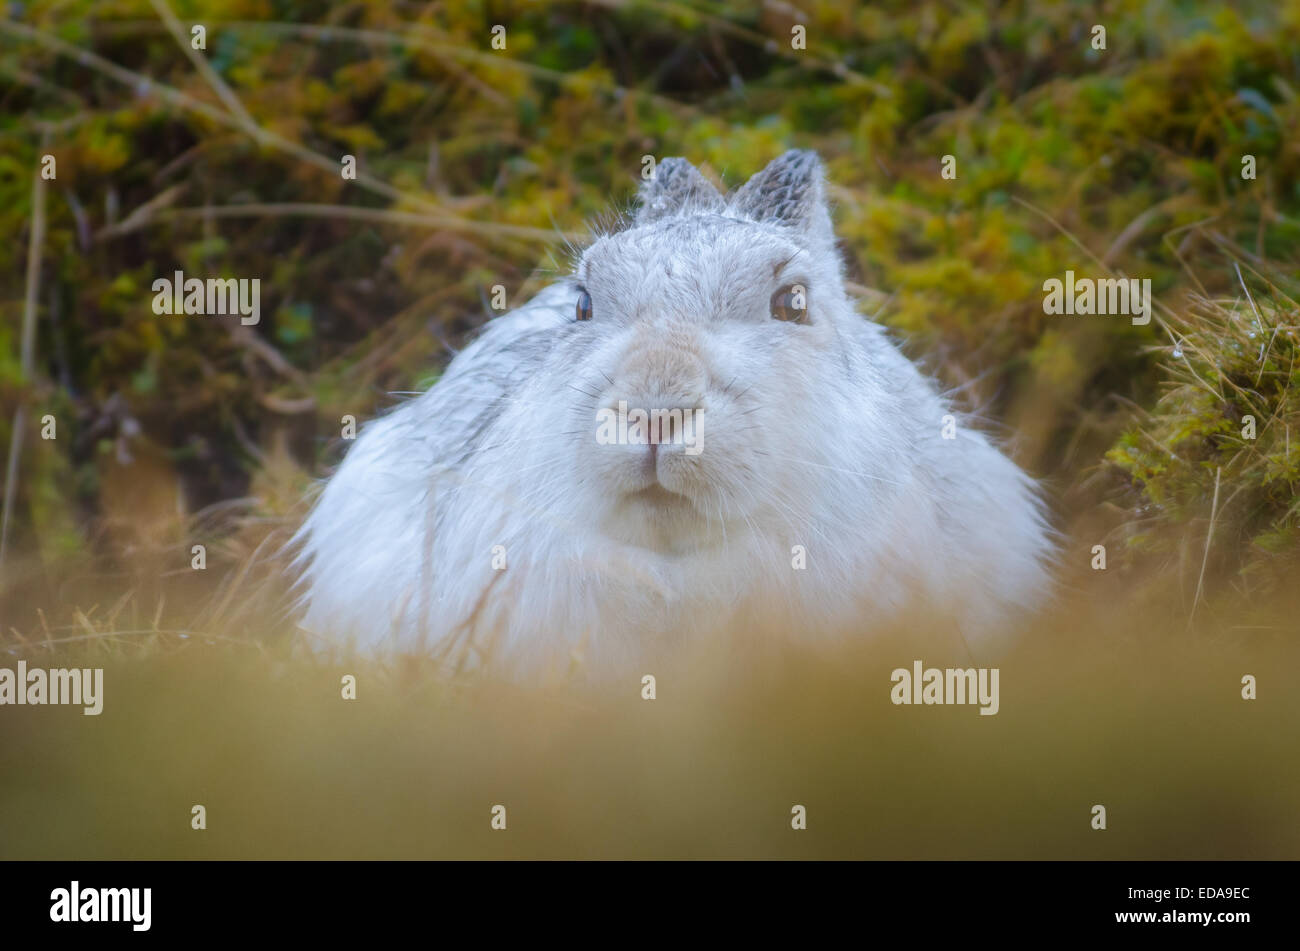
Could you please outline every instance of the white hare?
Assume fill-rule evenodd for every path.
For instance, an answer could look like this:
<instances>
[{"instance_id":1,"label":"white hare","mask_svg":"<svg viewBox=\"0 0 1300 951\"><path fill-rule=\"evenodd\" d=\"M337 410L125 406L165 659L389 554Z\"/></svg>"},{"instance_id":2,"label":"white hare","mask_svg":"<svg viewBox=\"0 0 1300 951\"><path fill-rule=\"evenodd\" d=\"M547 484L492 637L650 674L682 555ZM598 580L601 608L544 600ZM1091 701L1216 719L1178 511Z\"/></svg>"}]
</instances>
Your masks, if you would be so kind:
<instances>
[{"instance_id":1,"label":"white hare","mask_svg":"<svg viewBox=\"0 0 1300 951\"><path fill-rule=\"evenodd\" d=\"M878 326L858 314L845 290L816 154L791 150L726 197L682 158L661 161L625 228L601 235L581 254L573 274L513 312L492 320L429 391L366 425L300 531L304 628L337 643L384 651L460 654L475 663L530 669L580 656L589 667L625 669L639 657L723 632L794 636L866 634L908 609L935 607L956 618L968 643L993 634L1047 595L1052 541L1033 482L958 414ZM664 425L646 426L640 409Z\"/></svg>"}]
</instances>

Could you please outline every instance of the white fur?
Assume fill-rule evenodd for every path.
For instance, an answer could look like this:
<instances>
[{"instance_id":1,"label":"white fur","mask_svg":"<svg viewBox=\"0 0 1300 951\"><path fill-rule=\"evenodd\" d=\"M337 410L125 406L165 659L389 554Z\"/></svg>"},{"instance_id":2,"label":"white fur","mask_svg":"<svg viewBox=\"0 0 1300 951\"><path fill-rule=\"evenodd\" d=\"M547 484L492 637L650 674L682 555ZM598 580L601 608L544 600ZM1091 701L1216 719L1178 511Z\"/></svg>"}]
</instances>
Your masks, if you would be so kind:
<instances>
[{"instance_id":1,"label":"white fur","mask_svg":"<svg viewBox=\"0 0 1300 951\"><path fill-rule=\"evenodd\" d=\"M1032 481L954 410L878 326L858 315L845 292L815 156L790 152L726 200L683 162L647 190L631 227L599 237L582 255L573 278L546 289L526 306L492 321L428 392L367 425L301 530L305 629L365 648L434 653L467 647L476 661L523 669L561 662L579 649L588 665L623 669L650 650L740 627L798 636L862 632L918 604L954 614L969 642L994 634L1047 594L1051 541ZM631 406L703 408L705 427L699 456L664 445L650 464L646 445L598 445L595 413L621 399ZM778 322L768 312L772 291L791 282L808 287L810 323ZM593 320L574 320L580 285L592 295ZM957 439L940 436L947 413L957 415ZM792 568L792 547L806 549L807 570ZM493 546L504 546L506 570L493 569Z\"/></svg>"}]
</instances>

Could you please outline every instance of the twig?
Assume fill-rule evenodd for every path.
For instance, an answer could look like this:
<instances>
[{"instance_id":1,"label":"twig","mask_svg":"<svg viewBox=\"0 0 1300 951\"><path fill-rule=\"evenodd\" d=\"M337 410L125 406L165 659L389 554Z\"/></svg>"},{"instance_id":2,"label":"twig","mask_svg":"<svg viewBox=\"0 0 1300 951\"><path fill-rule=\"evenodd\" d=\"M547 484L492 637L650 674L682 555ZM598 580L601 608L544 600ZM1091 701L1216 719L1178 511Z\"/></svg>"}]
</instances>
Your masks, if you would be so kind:
<instances>
[{"instance_id":1,"label":"twig","mask_svg":"<svg viewBox=\"0 0 1300 951\"><path fill-rule=\"evenodd\" d=\"M1188 627L1190 628L1202 594L1204 578L1216 519L1220 487L1221 467L1216 467L1216 479L1209 527L1207 533L1203 558L1192 607L1188 620Z\"/></svg>"},{"instance_id":2,"label":"twig","mask_svg":"<svg viewBox=\"0 0 1300 951\"><path fill-rule=\"evenodd\" d=\"M20 350L20 364L24 382L30 385L34 374L35 362L36 308L46 221L45 208L45 180L42 174L42 163L38 162L34 174L33 197L33 216L29 239L23 319ZM0 578L2 578L10 522L17 485L20 456L25 430L27 408L25 394L15 409L11 431L11 441L7 462L2 515L0 513ZM48 132L42 136L41 146L42 152L48 146Z\"/></svg>"},{"instance_id":3,"label":"twig","mask_svg":"<svg viewBox=\"0 0 1300 951\"><path fill-rule=\"evenodd\" d=\"M250 203L246 204L151 210L148 214L141 215L144 206L135 210L126 220L97 232L96 239L114 238L136 231L156 221L186 218L230 218L251 217L262 218L274 216L332 218L372 221L438 230L455 230L472 232L492 237L513 238L550 243L585 241L586 235L526 226L477 221L458 217L345 205L306 203Z\"/></svg>"},{"instance_id":4,"label":"twig","mask_svg":"<svg viewBox=\"0 0 1300 951\"><path fill-rule=\"evenodd\" d=\"M49 34L10 20L0 19L0 31L18 35L71 58L137 91L150 90L173 106L203 115L215 122L244 132L261 145L285 152L332 175L339 175L340 164L337 159L328 157L251 122L247 121L136 71L125 68L90 51L69 43ZM354 183L368 191L436 213L445 213L445 208L418 195L405 192L358 169Z\"/></svg>"},{"instance_id":5,"label":"twig","mask_svg":"<svg viewBox=\"0 0 1300 951\"><path fill-rule=\"evenodd\" d=\"M667 16L684 15L697 19L714 29L762 49L767 54L781 57L802 67L828 72L851 84L868 87L880 98L893 98L894 92L890 87L848 67L841 61L822 58L805 50L795 50L785 37L783 42L765 34L754 31L708 11L691 5L670 0L644 0L644 5ZM623 0L593 0L597 5L616 10L625 5ZM949 97L957 98L948 89L942 89Z\"/></svg>"},{"instance_id":6,"label":"twig","mask_svg":"<svg viewBox=\"0 0 1300 951\"><path fill-rule=\"evenodd\" d=\"M1101 257L1101 262L1109 267L1142 232L1153 219L1166 213L1183 199L1183 195L1179 194L1149 207L1139 214L1117 236Z\"/></svg>"},{"instance_id":7,"label":"twig","mask_svg":"<svg viewBox=\"0 0 1300 951\"><path fill-rule=\"evenodd\" d=\"M151 0L152 5L167 28L183 51L233 116L247 128L257 127L257 123L246 110L236 95L213 68L205 57L194 48L185 35L183 26L165 0Z\"/></svg>"}]
</instances>

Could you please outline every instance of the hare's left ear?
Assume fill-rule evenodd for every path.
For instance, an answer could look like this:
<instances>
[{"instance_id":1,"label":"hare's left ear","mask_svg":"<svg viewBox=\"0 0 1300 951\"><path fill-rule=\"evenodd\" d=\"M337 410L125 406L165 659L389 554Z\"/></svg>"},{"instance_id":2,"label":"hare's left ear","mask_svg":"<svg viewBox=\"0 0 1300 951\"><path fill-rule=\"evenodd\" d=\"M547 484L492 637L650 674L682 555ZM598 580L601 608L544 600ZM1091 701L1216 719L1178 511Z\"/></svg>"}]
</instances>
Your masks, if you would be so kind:
<instances>
[{"instance_id":1,"label":"hare's left ear","mask_svg":"<svg viewBox=\"0 0 1300 951\"><path fill-rule=\"evenodd\" d=\"M655 167L651 178L642 184L638 197L639 205L634 217L635 224L644 224L669 216L715 212L722 210L724 203L722 195L696 168L682 157L663 158Z\"/></svg>"},{"instance_id":2,"label":"hare's left ear","mask_svg":"<svg viewBox=\"0 0 1300 951\"><path fill-rule=\"evenodd\" d=\"M769 221L788 226L804 234L813 241L835 242L824 190L824 171L816 152L805 150L790 150L771 162L734 193L729 204L732 212L756 221Z\"/></svg>"}]
</instances>

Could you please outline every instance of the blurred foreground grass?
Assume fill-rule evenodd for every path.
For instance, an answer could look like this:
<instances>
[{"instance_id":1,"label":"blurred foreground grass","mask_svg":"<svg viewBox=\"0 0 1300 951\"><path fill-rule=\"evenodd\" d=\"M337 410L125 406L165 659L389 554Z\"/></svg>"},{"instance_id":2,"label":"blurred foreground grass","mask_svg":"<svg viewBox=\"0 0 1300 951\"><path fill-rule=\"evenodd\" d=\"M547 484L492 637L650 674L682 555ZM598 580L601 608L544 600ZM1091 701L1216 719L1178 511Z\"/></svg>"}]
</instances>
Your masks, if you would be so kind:
<instances>
[{"instance_id":1,"label":"blurred foreground grass","mask_svg":"<svg viewBox=\"0 0 1300 951\"><path fill-rule=\"evenodd\" d=\"M431 667L290 659L286 649L166 638L145 647L92 647L59 653L58 663L106 666L104 713L86 718L78 708L8 708L0 725L0 858L1218 858L1300 859L1300 692L1294 688L1300 649L1293 637L1246 632L1210 637L1158 617L1077 606L1072 624L1042 624L1005 655L978 659L1000 667L1000 713L981 717L976 706L894 706L889 672L918 658L928 666L967 666L963 656L911 626L900 636L821 653L793 649L764 658L743 649L713 652L671 673L659 668L657 700L640 699L640 673L601 688L573 682L544 689L433 675ZM797 803L808 808L808 830L792 832L789 810ZM490 830L490 808L506 805L508 830ZM1258 677L1259 699L1240 699L1244 674ZM355 674L358 700L341 700L340 679ZM1108 829L1090 829L1091 807L1106 805ZM190 830L190 809L206 806L208 829ZM28 664L44 663L42 651L29 650Z\"/></svg>"}]
</instances>

